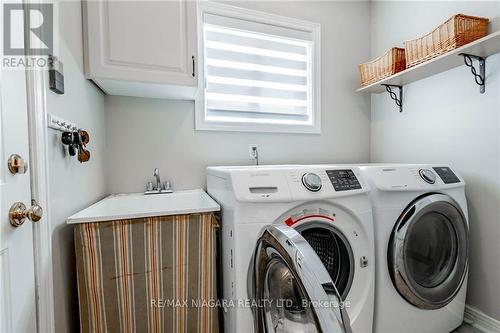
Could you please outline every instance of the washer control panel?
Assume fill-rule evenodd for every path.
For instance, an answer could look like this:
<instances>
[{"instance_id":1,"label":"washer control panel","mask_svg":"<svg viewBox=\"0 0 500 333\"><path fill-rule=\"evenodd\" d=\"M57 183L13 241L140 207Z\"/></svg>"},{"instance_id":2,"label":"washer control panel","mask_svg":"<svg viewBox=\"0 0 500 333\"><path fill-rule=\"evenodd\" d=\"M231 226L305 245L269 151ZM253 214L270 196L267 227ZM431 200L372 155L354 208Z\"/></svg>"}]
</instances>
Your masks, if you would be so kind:
<instances>
[{"instance_id":1,"label":"washer control panel","mask_svg":"<svg viewBox=\"0 0 500 333\"><path fill-rule=\"evenodd\" d=\"M212 185L221 178L226 180L226 186L230 186L237 201L242 202L285 202L318 200L360 195L366 197L370 188L358 166L336 165L279 165L277 166L240 167L215 167L207 168L207 172L209 178ZM212 191L221 189L209 185Z\"/></svg>"},{"instance_id":2,"label":"washer control panel","mask_svg":"<svg viewBox=\"0 0 500 333\"><path fill-rule=\"evenodd\" d=\"M458 183L460 182L459 178L457 177L449 167L433 167L434 170L439 176L445 184Z\"/></svg>"},{"instance_id":3,"label":"washer control panel","mask_svg":"<svg viewBox=\"0 0 500 333\"><path fill-rule=\"evenodd\" d=\"M353 170L349 169L343 170L325 170L336 192L337 191L341 191L361 189L362 188Z\"/></svg>"},{"instance_id":4,"label":"washer control panel","mask_svg":"<svg viewBox=\"0 0 500 333\"><path fill-rule=\"evenodd\" d=\"M319 191L322 187L322 182L320 177L315 173L311 172L308 172L302 175L302 182L305 187L310 191L315 192Z\"/></svg>"}]
</instances>

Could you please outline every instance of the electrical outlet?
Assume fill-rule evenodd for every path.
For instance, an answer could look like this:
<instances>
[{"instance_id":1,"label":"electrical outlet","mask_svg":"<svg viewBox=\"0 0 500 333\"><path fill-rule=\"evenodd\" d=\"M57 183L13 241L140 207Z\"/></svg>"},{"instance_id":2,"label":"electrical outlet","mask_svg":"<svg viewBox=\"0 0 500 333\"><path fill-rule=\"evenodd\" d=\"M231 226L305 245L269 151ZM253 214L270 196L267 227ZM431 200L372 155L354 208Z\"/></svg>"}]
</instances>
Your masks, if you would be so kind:
<instances>
[{"instance_id":1,"label":"electrical outlet","mask_svg":"<svg viewBox=\"0 0 500 333\"><path fill-rule=\"evenodd\" d=\"M249 158L253 160L257 158L258 154L258 145L256 144L249 144Z\"/></svg>"}]
</instances>

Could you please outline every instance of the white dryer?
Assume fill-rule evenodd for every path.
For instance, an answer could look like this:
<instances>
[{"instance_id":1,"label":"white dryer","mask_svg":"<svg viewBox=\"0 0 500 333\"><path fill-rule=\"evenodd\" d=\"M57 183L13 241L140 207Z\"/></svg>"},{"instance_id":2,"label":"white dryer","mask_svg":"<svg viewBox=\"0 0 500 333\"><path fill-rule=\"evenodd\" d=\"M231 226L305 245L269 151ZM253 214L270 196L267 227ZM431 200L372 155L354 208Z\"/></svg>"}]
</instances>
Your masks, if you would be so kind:
<instances>
[{"instance_id":1,"label":"white dryer","mask_svg":"<svg viewBox=\"0 0 500 333\"><path fill-rule=\"evenodd\" d=\"M353 332L367 333L372 331L374 292L374 252L372 214L368 193L369 188L357 167L320 166L208 167L207 172L207 192L221 205L222 223L222 296L225 303L224 314L224 328L227 333L263 332L332 332L349 331L349 322ZM317 302L326 299L343 299L346 312L341 311L334 305ZM247 300L268 301L257 305ZM288 300L288 304L279 304L280 300Z\"/></svg>"},{"instance_id":2,"label":"white dryer","mask_svg":"<svg viewBox=\"0 0 500 333\"><path fill-rule=\"evenodd\" d=\"M370 182L375 231L376 257L376 279L374 325L374 333L409 332L448 333L460 326L463 320L466 293L468 261L468 231L467 206L463 179L448 166L438 165L374 165L360 167L366 179Z\"/></svg>"}]
</instances>

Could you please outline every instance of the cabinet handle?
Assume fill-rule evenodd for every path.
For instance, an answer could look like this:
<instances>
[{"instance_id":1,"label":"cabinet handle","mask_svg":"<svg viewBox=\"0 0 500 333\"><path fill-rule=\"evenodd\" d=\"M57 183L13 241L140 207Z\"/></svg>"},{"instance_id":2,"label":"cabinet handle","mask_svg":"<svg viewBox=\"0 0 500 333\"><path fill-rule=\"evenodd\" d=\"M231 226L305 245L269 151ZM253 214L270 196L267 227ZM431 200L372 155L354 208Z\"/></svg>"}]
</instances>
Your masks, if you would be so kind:
<instances>
[{"instance_id":1,"label":"cabinet handle","mask_svg":"<svg viewBox=\"0 0 500 333\"><path fill-rule=\"evenodd\" d=\"M195 57L193 54L192 59L192 76L195 77Z\"/></svg>"}]
</instances>

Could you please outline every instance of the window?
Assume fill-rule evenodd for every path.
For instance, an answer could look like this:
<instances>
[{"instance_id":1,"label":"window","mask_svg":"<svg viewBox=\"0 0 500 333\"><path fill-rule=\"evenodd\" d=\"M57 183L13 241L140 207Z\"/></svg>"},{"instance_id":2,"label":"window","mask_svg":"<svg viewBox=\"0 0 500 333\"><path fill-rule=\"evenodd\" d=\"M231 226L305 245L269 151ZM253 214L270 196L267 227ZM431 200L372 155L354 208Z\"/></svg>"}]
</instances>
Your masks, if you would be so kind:
<instances>
[{"instance_id":1,"label":"window","mask_svg":"<svg viewBox=\"0 0 500 333\"><path fill-rule=\"evenodd\" d=\"M319 133L320 131L319 24L307 22L230 6L207 2L199 4L198 10L200 50L200 83L196 105L196 128L203 130L214 130L303 133Z\"/></svg>"}]
</instances>

